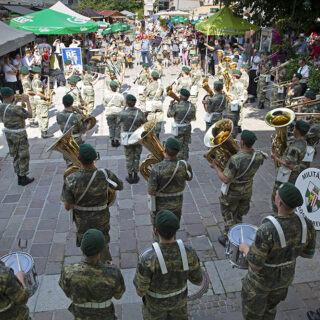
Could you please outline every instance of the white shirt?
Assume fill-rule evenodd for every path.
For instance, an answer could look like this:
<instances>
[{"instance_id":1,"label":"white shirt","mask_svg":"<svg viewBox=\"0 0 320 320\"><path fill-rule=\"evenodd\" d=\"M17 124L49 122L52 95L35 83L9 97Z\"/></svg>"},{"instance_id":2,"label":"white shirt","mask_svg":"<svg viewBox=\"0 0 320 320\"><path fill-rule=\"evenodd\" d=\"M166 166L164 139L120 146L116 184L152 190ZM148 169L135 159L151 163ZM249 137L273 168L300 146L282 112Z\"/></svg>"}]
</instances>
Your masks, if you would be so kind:
<instances>
[{"instance_id":1,"label":"white shirt","mask_svg":"<svg viewBox=\"0 0 320 320\"><path fill-rule=\"evenodd\" d=\"M262 59L258 56L254 56L254 58L252 55L251 60L252 65L251 69L254 70L258 70L258 69L257 62L258 64L261 60Z\"/></svg>"},{"instance_id":2,"label":"white shirt","mask_svg":"<svg viewBox=\"0 0 320 320\"><path fill-rule=\"evenodd\" d=\"M5 74L5 81L8 82L16 82L17 80L17 79L16 75L12 75L7 72L11 72L15 70L14 69L8 65L6 63L3 67L3 70Z\"/></svg>"},{"instance_id":3,"label":"white shirt","mask_svg":"<svg viewBox=\"0 0 320 320\"><path fill-rule=\"evenodd\" d=\"M301 77L309 78L309 67L308 65L304 65L304 66L299 68L297 72L301 74L303 76ZM301 79L300 82L303 83L307 83L307 80L305 79Z\"/></svg>"},{"instance_id":4,"label":"white shirt","mask_svg":"<svg viewBox=\"0 0 320 320\"><path fill-rule=\"evenodd\" d=\"M84 43L84 45L87 50L91 50L93 48L93 44L92 40L86 40Z\"/></svg>"},{"instance_id":5,"label":"white shirt","mask_svg":"<svg viewBox=\"0 0 320 320\"><path fill-rule=\"evenodd\" d=\"M15 68L20 70L21 69L21 65L22 61L20 59L19 61L16 59L13 60L13 65ZM18 64L20 63L20 65L18 68Z\"/></svg>"},{"instance_id":6,"label":"white shirt","mask_svg":"<svg viewBox=\"0 0 320 320\"><path fill-rule=\"evenodd\" d=\"M31 70L33 65L33 58L32 56L30 57L25 56L22 60L22 64L23 66L27 66L29 70Z\"/></svg>"},{"instance_id":7,"label":"white shirt","mask_svg":"<svg viewBox=\"0 0 320 320\"><path fill-rule=\"evenodd\" d=\"M56 50L55 48L55 53L59 55L62 55L62 48L66 48L65 47L64 43L58 42L57 42L55 46Z\"/></svg>"}]
</instances>

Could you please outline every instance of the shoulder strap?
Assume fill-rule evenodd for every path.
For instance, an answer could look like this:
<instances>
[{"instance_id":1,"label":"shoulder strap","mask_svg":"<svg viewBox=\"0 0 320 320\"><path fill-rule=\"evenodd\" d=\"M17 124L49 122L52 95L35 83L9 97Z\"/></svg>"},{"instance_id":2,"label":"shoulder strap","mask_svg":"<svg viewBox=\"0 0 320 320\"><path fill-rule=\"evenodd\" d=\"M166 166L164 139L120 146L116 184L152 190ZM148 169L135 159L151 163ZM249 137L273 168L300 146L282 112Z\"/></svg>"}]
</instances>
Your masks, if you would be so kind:
<instances>
[{"instance_id":1,"label":"shoulder strap","mask_svg":"<svg viewBox=\"0 0 320 320\"><path fill-rule=\"evenodd\" d=\"M5 109L3 115L3 122L4 124L5 117L7 110L11 104L8 104Z\"/></svg>"},{"instance_id":2,"label":"shoulder strap","mask_svg":"<svg viewBox=\"0 0 320 320\"><path fill-rule=\"evenodd\" d=\"M187 174L188 174L189 178L191 177L191 173L188 169L188 165L186 161L184 160L178 160L181 162L185 165Z\"/></svg>"},{"instance_id":3,"label":"shoulder strap","mask_svg":"<svg viewBox=\"0 0 320 320\"><path fill-rule=\"evenodd\" d=\"M62 133L64 134L65 133L68 126L69 122L70 121L73 114L72 112L69 116L65 125Z\"/></svg>"},{"instance_id":4,"label":"shoulder strap","mask_svg":"<svg viewBox=\"0 0 320 320\"><path fill-rule=\"evenodd\" d=\"M189 106L187 111L183 118L180 122L181 125L183 122L186 118L191 108L191 102L189 102Z\"/></svg>"},{"instance_id":5,"label":"shoulder strap","mask_svg":"<svg viewBox=\"0 0 320 320\"><path fill-rule=\"evenodd\" d=\"M152 245L154 249L160 266L161 272L163 274L167 274L168 272L163 255L162 254L159 244L156 242L155 241Z\"/></svg>"},{"instance_id":6,"label":"shoulder strap","mask_svg":"<svg viewBox=\"0 0 320 320\"><path fill-rule=\"evenodd\" d=\"M116 95L116 91L110 100L107 105L108 108L115 97Z\"/></svg>"},{"instance_id":7,"label":"shoulder strap","mask_svg":"<svg viewBox=\"0 0 320 320\"><path fill-rule=\"evenodd\" d=\"M244 176L251 166L254 160L256 155L256 151L255 150L248 166L244 172L242 173L237 177L234 179L236 180L242 177L243 176Z\"/></svg>"},{"instance_id":8,"label":"shoulder strap","mask_svg":"<svg viewBox=\"0 0 320 320\"><path fill-rule=\"evenodd\" d=\"M92 175L86 188L82 194L81 195L76 202L77 205L82 199L89 189L92 183L95 178L98 171L97 169Z\"/></svg>"},{"instance_id":9,"label":"shoulder strap","mask_svg":"<svg viewBox=\"0 0 320 320\"><path fill-rule=\"evenodd\" d=\"M275 218L276 217L271 216L267 216L266 219L267 219L272 222L272 223L275 227L279 236L281 247L281 248L285 248L286 246L286 242L283 230L280 224Z\"/></svg>"},{"instance_id":10,"label":"shoulder strap","mask_svg":"<svg viewBox=\"0 0 320 320\"><path fill-rule=\"evenodd\" d=\"M137 118L139 110L137 110L135 116L135 117L131 125L131 126L128 131L131 132L132 129Z\"/></svg>"},{"instance_id":11,"label":"shoulder strap","mask_svg":"<svg viewBox=\"0 0 320 320\"><path fill-rule=\"evenodd\" d=\"M307 235L307 225L305 219L302 215L296 213L296 214L299 218L301 223L302 229L302 236L301 243L304 244L306 243Z\"/></svg>"},{"instance_id":12,"label":"shoulder strap","mask_svg":"<svg viewBox=\"0 0 320 320\"><path fill-rule=\"evenodd\" d=\"M175 175L179 167L180 161L181 160L177 161L177 163L172 175L171 176L169 180L167 182L158 192L159 193L165 189L171 182Z\"/></svg>"},{"instance_id":13,"label":"shoulder strap","mask_svg":"<svg viewBox=\"0 0 320 320\"><path fill-rule=\"evenodd\" d=\"M184 271L188 271L189 270L189 266L186 252L185 247L181 239L177 239L179 240L176 240L178 244L181 255L182 260L183 268Z\"/></svg>"}]
</instances>

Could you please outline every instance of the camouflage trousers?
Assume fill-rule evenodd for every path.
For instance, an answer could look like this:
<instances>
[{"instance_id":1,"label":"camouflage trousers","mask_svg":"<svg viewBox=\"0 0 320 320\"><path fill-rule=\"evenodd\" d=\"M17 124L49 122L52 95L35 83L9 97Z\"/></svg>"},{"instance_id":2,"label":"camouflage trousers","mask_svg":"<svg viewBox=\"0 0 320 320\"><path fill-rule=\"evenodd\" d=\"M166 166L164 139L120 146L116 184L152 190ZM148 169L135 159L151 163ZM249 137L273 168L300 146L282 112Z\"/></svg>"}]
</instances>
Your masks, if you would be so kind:
<instances>
[{"instance_id":1,"label":"camouflage trousers","mask_svg":"<svg viewBox=\"0 0 320 320\"><path fill-rule=\"evenodd\" d=\"M31 318L29 316L29 308L25 305L14 305L14 306L5 311L1 313L1 319L12 320L31 320Z\"/></svg>"},{"instance_id":2,"label":"camouflage trousers","mask_svg":"<svg viewBox=\"0 0 320 320\"><path fill-rule=\"evenodd\" d=\"M84 308L78 307L73 304L71 304L68 309L73 315L75 320L114 320L118 319L115 315L114 305L112 304L110 307L102 309L98 309Z\"/></svg>"},{"instance_id":3,"label":"camouflage trousers","mask_svg":"<svg viewBox=\"0 0 320 320\"><path fill-rule=\"evenodd\" d=\"M213 115L210 122L206 122L206 130L207 132L209 128L215 123L222 119L222 114L218 115Z\"/></svg>"},{"instance_id":4,"label":"camouflage trousers","mask_svg":"<svg viewBox=\"0 0 320 320\"><path fill-rule=\"evenodd\" d=\"M240 112L238 111L236 112L228 112L225 117L226 119L230 119L233 123L233 127L232 136L233 138L237 138L236 137L239 131L239 127L240 128L238 123L239 123L240 116Z\"/></svg>"},{"instance_id":5,"label":"camouflage trousers","mask_svg":"<svg viewBox=\"0 0 320 320\"><path fill-rule=\"evenodd\" d=\"M270 101L270 105L271 109L275 109L276 108L281 107L281 104L280 104L276 101L284 99L284 93L278 93L278 86L273 86L271 92Z\"/></svg>"},{"instance_id":6,"label":"camouflage trousers","mask_svg":"<svg viewBox=\"0 0 320 320\"><path fill-rule=\"evenodd\" d=\"M276 318L277 305L286 298L288 290L287 288L282 288L270 291L265 291L255 287L245 278L242 281L242 290L241 294L242 300L242 315L244 320L272 320Z\"/></svg>"},{"instance_id":7,"label":"camouflage trousers","mask_svg":"<svg viewBox=\"0 0 320 320\"><path fill-rule=\"evenodd\" d=\"M47 104L43 103L45 102L41 100L41 101L36 104L37 116L37 117L39 121L39 126L41 131L47 131L48 129L49 122L48 115L48 108Z\"/></svg>"},{"instance_id":8,"label":"camouflage trousers","mask_svg":"<svg viewBox=\"0 0 320 320\"><path fill-rule=\"evenodd\" d=\"M224 220L225 228L225 234L227 234L232 227L237 224L242 223L242 217L247 214L250 208L250 201L252 193L247 193L240 195L231 195L233 194L221 195L219 199L220 203L221 213Z\"/></svg>"},{"instance_id":9,"label":"camouflage trousers","mask_svg":"<svg viewBox=\"0 0 320 320\"><path fill-rule=\"evenodd\" d=\"M107 122L109 129L109 136L111 140L120 140L120 131L119 118L118 114L114 113L115 114L111 114L106 117L107 118Z\"/></svg>"},{"instance_id":10,"label":"camouflage trousers","mask_svg":"<svg viewBox=\"0 0 320 320\"><path fill-rule=\"evenodd\" d=\"M181 147L181 149L178 154L177 157L178 160L184 160L188 161L189 157L189 145L191 142L191 134L179 134L179 135L175 137L180 143Z\"/></svg>"},{"instance_id":11,"label":"camouflage trousers","mask_svg":"<svg viewBox=\"0 0 320 320\"><path fill-rule=\"evenodd\" d=\"M26 176L29 172L29 162L30 158L29 149L29 145L28 140L26 134L22 135L20 134L10 133L6 133L6 139L8 144L10 156L13 157L13 163L14 171L17 175L22 176Z\"/></svg>"},{"instance_id":12,"label":"camouflage trousers","mask_svg":"<svg viewBox=\"0 0 320 320\"><path fill-rule=\"evenodd\" d=\"M163 111L156 111L154 112L148 112L147 115L147 121L156 120L157 122L155 126L154 132L158 135L160 134L162 126L163 121Z\"/></svg>"},{"instance_id":13,"label":"camouflage trousers","mask_svg":"<svg viewBox=\"0 0 320 320\"><path fill-rule=\"evenodd\" d=\"M139 166L140 158L142 150L142 145L138 144L134 144L136 145L124 146L124 150L126 159L126 162L127 172L130 174L134 172L138 173L139 171Z\"/></svg>"},{"instance_id":14,"label":"camouflage trousers","mask_svg":"<svg viewBox=\"0 0 320 320\"><path fill-rule=\"evenodd\" d=\"M94 107L94 102L95 104L94 97L87 97L90 99L85 99L85 101L87 104L87 110L89 115L92 114ZM89 101L86 101L87 100Z\"/></svg>"},{"instance_id":15,"label":"camouflage trousers","mask_svg":"<svg viewBox=\"0 0 320 320\"><path fill-rule=\"evenodd\" d=\"M259 85L258 84L257 92L257 96L258 104L260 103L264 103L266 99L266 93L267 92L263 91L263 87Z\"/></svg>"},{"instance_id":16,"label":"camouflage trousers","mask_svg":"<svg viewBox=\"0 0 320 320\"><path fill-rule=\"evenodd\" d=\"M37 111L35 103L33 102L33 98L31 102L31 97L29 96L31 108L32 110L32 118L29 118L29 123L34 123L35 121L35 119L37 115Z\"/></svg>"},{"instance_id":17,"label":"camouflage trousers","mask_svg":"<svg viewBox=\"0 0 320 320\"><path fill-rule=\"evenodd\" d=\"M188 318L187 305L184 306L184 307L166 311L154 311L150 309L144 304L143 303L142 309L143 319L146 320L187 320Z\"/></svg>"}]
</instances>

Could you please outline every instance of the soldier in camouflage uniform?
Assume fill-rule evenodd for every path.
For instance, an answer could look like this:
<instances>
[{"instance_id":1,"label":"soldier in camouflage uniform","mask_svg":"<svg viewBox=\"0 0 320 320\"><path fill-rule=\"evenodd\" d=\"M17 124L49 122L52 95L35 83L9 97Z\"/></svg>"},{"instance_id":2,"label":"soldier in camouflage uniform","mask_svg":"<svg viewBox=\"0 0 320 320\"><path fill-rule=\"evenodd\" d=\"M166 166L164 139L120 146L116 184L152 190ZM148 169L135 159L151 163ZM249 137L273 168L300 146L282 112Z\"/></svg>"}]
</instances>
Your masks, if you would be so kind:
<instances>
[{"instance_id":1,"label":"soldier in camouflage uniform","mask_svg":"<svg viewBox=\"0 0 320 320\"><path fill-rule=\"evenodd\" d=\"M160 80L163 75L163 67L162 63L163 59L157 59L154 64L153 71L154 71L158 72L159 76L159 78Z\"/></svg>"},{"instance_id":2,"label":"soldier in camouflage uniform","mask_svg":"<svg viewBox=\"0 0 320 320\"><path fill-rule=\"evenodd\" d=\"M191 121L195 120L196 110L195 106L190 102L188 100L190 95L189 91L185 89L181 89L180 94L180 102L173 104L174 100L171 103L168 110L167 117L174 117L174 122L172 125L172 133L181 144L181 150L178 155L178 159L188 160L189 156L189 145L191 142Z\"/></svg>"},{"instance_id":3,"label":"soldier in camouflage uniform","mask_svg":"<svg viewBox=\"0 0 320 320\"><path fill-rule=\"evenodd\" d=\"M159 78L159 75L157 71L152 71L151 75L152 77L152 82L146 86L145 90L143 95L146 102L146 112L148 121L152 120L156 120L157 122L154 130L158 138L160 134L162 125L163 117L163 107L162 100L164 89Z\"/></svg>"},{"instance_id":4,"label":"soldier in camouflage uniform","mask_svg":"<svg viewBox=\"0 0 320 320\"><path fill-rule=\"evenodd\" d=\"M28 68L29 67L24 66L22 67L21 68L21 77L22 77L21 81L23 89L24 94L28 95L30 103L32 109L32 113L33 117L29 120L29 124L31 128L35 128L39 127L38 121L37 123L35 120L36 114L36 110L34 102L34 97L35 93L32 90L32 83L30 79L30 74Z\"/></svg>"},{"instance_id":5,"label":"soldier in camouflage uniform","mask_svg":"<svg viewBox=\"0 0 320 320\"><path fill-rule=\"evenodd\" d=\"M215 92L214 96L210 98L208 103L207 105L205 100L203 100L203 102L206 112L205 123L206 121L206 132L213 124L222 119L222 113L225 109L227 105L227 100L226 96L222 93L223 85L223 83L219 81L215 81L214 84L214 92Z\"/></svg>"},{"instance_id":6,"label":"soldier in camouflage uniform","mask_svg":"<svg viewBox=\"0 0 320 320\"><path fill-rule=\"evenodd\" d=\"M167 210L162 210L157 213L154 232L160 237L160 243L154 242L152 247L143 252L140 256L134 279L137 294L141 297L143 302L142 311L144 320L188 320L187 303L187 282L188 280L195 285L202 285L203 278L198 256L193 248L183 243L180 239L176 241L175 238L176 232L180 226L177 217L171 212Z\"/></svg>"},{"instance_id":7,"label":"soldier in camouflage uniform","mask_svg":"<svg viewBox=\"0 0 320 320\"><path fill-rule=\"evenodd\" d=\"M276 102L280 100L284 101L286 95L285 91L287 91L285 87L280 88L278 84L278 83L283 82L286 80L286 74L287 76L286 68L281 68L276 70L275 73L275 77L271 91L270 100L270 105L271 109L274 109L282 106L279 106L279 101L278 103ZM283 59L282 59L277 62L277 67L278 67L284 62Z\"/></svg>"},{"instance_id":8,"label":"soldier in camouflage uniform","mask_svg":"<svg viewBox=\"0 0 320 320\"><path fill-rule=\"evenodd\" d=\"M108 204L108 190L112 185L115 190L123 190L123 183L113 172L107 169L99 169L93 164L98 156L96 152L92 146L88 144L81 144L79 148L79 161L81 162L82 168L66 177L61 195L61 199L67 211L73 209L73 219L75 223L76 231L76 245L79 247L84 234L89 228L95 228L103 232L106 240L105 246L101 254L101 262L111 261L112 259L109 249L110 235L109 237L110 223L110 214Z\"/></svg>"},{"instance_id":9,"label":"soldier in camouflage uniform","mask_svg":"<svg viewBox=\"0 0 320 320\"><path fill-rule=\"evenodd\" d=\"M175 89L176 93L180 93L181 89L185 89L189 91L190 92L192 84L192 80L190 76L190 68L186 66L183 66L182 68L181 75L182 75L177 81Z\"/></svg>"},{"instance_id":10,"label":"soldier in camouflage uniform","mask_svg":"<svg viewBox=\"0 0 320 320\"><path fill-rule=\"evenodd\" d=\"M87 320L91 319L98 320L114 320L116 319L114 306L112 302L113 297L119 300L125 292L125 285L123 277L119 268L112 264L103 264L100 260L101 253L105 246L105 238L102 232L96 229L89 229L84 235L81 244L81 249L84 257L84 261L74 264L64 266L61 273L59 284L66 296L72 300L72 302L68 309L77 320Z\"/></svg>"},{"instance_id":11,"label":"soldier in camouflage uniform","mask_svg":"<svg viewBox=\"0 0 320 320\"><path fill-rule=\"evenodd\" d=\"M272 67L268 64L266 63L260 65L260 73L258 82L257 87L257 99L258 103L257 107L260 109L263 109L266 98L266 91L264 87L268 85L268 82L266 82L267 78L267 76L263 74L265 73Z\"/></svg>"},{"instance_id":12,"label":"soldier in camouflage uniform","mask_svg":"<svg viewBox=\"0 0 320 320\"><path fill-rule=\"evenodd\" d=\"M125 68L124 61L118 60L118 57L116 52L113 52L111 55L111 60L108 61L109 67L112 70L114 70L118 80L120 86L122 85L124 76Z\"/></svg>"},{"instance_id":13,"label":"soldier in camouflage uniform","mask_svg":"<svg viewBox=\"0 0 320 320\"><path fill-rule=\"evenodd\" d=\"M66 60L65 63L64 71L64 75L66 82L65 88L66 86L66 91L68 91L70 87L69 83L69 79L76 74L75 68L74 70L72 67L72 61L70 60Z\"/></svg>"},{"instance_id":14,"label":"soldier in camouflage uniform","mask_svg":"<svg viewBox=\"0 0 320 320\"><path fill-rule=\"evenodd\" d=\"M26 304L29 298L27 290L25 288L25 274L23 271L19 271L16 276L11 268L5 266L5 265L1 260L0 262L0 318L7 320L31 320L29 317L29 310Z\"/></svg>"},{"instance_id":15,"label":"soldier in camouflage uniform","mask_svg":"<svg viewBox=\"0 0 320 320\"><path fill-rule=\"evenodd\" d=\"M155 210L150 212L152 225L154 226L156 214L159 210L166 209L171 210L178 218L180 220L182 214L183 196L183 192L186 185L186 181L191 181L193 177L191 166L186 161L177 159L177 155L181 148L179 141L171 137L167 139L165 146L165 160L153 165L148 182L148 193L153 201L155 202Z\"/></svg>"},{"instance_id":16,"label":"soldier in camouflage uniform","mask_svg":"<svg viewBox=\"0 0 320 320\"><path fill-rule=\"evenodd\" d=\"M253 149L253 145L257 138L255 134L248 130L244 130L241 135L240 144L241 150L239 151L229 159L226 166L223 171L218 167L214 160L212 161L210 166L216 170L218 176L223 183L221 190L220 203L222 218L223 216L225 227L225 231L224 235L218 237L218 241L224 246L226 245L227 235L230 229L235 225L241 223L243 216L249 212L252 193L253 178L259 168L263 163L266 155L259 151ZM228 187L223 190L224 185L228 185Z\"/></svg>"},{"instance_id":17,"label":"soldier in camouflage uniform","mask_svg":"<svg viewBox=\"0 0 320 320\"><path fill-rule=\"evenodd\" d=\"M106 71L105 82L106 91L107 90L111 90L110 83L112 81L117 81L118 83L118 91L120 91L120 85L117 79L117 78L116 74L114 70L108 70L110 71Z\"/></svg>"},{"instance_id":18,"label":"soldier in camouflage uniform","mask_svg":"<svg viewBox=\"0 0 320 320\"><path fill-rule=\"evenodd\" d=\"M72 135L78 145L80 145L84 143L82 139L82 135L88 130L89 124L85 125L81 116L81 115L75 112L72 107L73 105L73 97L69 94L63 97L62 101L65 109L61 112L57 113L56 120L63 135L73 126ZM65 162L66 160L67 167L71 167L72 163L67 157L63 155Z\"/></svg>"},{"instance_id":19,"label":"soldier in camouflage uniform","mask_svg":"<svg viewBox=\"0 0 320 320\"><path fill-rule=\"evenodd\" d=\"M318 105L313 106L313 113L319 113L319 116L311 119L310 123L311 125L309 130L306 136L306 140L308 145L314 147L319 143L320 137L320 104L316 104Z\"/></svg>"},{"instance_id":20,"label":"soldier in camouflage uniform","mask_svg":"<svg viewBox=\"0 0 320 320\"><path fill-rule=\"evenodd\" d=\"M306 135L310 127L310 125L304 121L298 120L296 122L293 134L295 139L289 143L281 159L274 153L271 154L271 158L280 166L277 170L277 176L278 178L279 173L279 169L281 173L282 172L290 170L291 172L288 178L288 182L294 184L297 178L304 168L302 165L302 161L305 156L307 149ZM276 192L280 186L283 182L276 180L273 187L272 198L272 206L275 213L278 211L275 201Z\"/></svg>"},{"instance_id":21,"label":"soldier in camouflage uniform","mask_svg":"<svg viewBox=\"0 0 320 320\"><path fill-rule=\"evenodd\" d=\"M293 82L291 86L289 86L287 92L286 96L286 100L290 103L291 99L302 96L303 89L302 86L299 81L302 79L302 75L300 73L296 73L293 75L292 82Z\"/></svg>"},{"instance_id":22,"label":"soldier in camouflage uniform","mask_svg":"<svg viewBox=\"0 0 320 320\"><path fill-rule=\"evenodd\" d=\"M85 102L81 94L81 92L79 88L77 86L78 79L76 76L72 76L69 80L70 86L70 90L66 93L69 94L73 97L74 101L74 105L79 108L82 109L84 108Z\"/></svg>"},{"instance_id":23,"label":"soldier in camouflage uniform","mask_svg":"<svg viewBox=\"0 0 320 320\"><path fill-rule=\"evenodd\" d=\"M120 146L120 134L119 113L123 110L125 103L124 95L118 92L117 91L119 84L115 81L111 81L110 86L111 90L106 89L104 96L104 103L106 110L106 117L109 129L109 137L111 140L111 144L114 148Z\"/></svg>"},{"instance_id":24,"label":"soldier in camouflage uniform","mask_svg":"<svg viewBox=\"0 0 320 320\"><path fill-rule=\"evenodd\" d=\"M139 103L141 108L143 112L146 112L146 100L144 96L144 90L145 90L147 85L149 84L152 79L151 74L150 76L149 64L145 63L142 66L143 69L142 70L139 75L137 81L138 86L139 84L139 89L137 90L141 90L139 93ZM143 88L143 92L142 90Z\"/></svg>"},{"instance_id":25,"label":"soldier in camouflage uniform","mask_svg":"<svg viewBox=\"0 0 320 320\"><path fill-rule=\"evenodd\" d=\"M251 247L246 243L241 243L239 249L246 255L249 265L248 273L242 281L242 311L243 319L248 320L256 320L275 319L278 304L286 298L288 291L288 287L292 284L295 272L296 258L299 256L310 259L314 257L316 241L316 233L313 225L311 221L299 215L295 214L295 208L303 204L303 198L299 190L293 185L289 183L285 183L277 190L276 197L276 201L278 209L277 216L268 216L262 223L257 232ZM305 232L306 237L302 236Z\"/></svg>"},{"instance_id":26,"label":"soldier in camouflage uniform","mask_svg":"<svg viewBox=\"0 0 320 320\"><path fill-rule=\"evenodd\" d=\"M94 78L90 72L90 66L84 64L83 69L83 93L84 101L87 107L88 114L90 115L92 112L94 108L95 100L95 95L94 86L100 78L98 76L95 80Z\"/></svg>"},{"instance_id":27,"label":"soldier in camouflage uniform","mask_svg":"<svg viewBox=\"0 0 320 320\"><path fill-rule=\"evenodd\" d=\"M54 137L53 136L53 134L48 133L49 120L48 111L49 108L47 103L45 102L50 98L46 96L44 92L44 87L42 81L40 80L41 76L41 68L36 66L32 68L34 74L32 84L32 91L36 94L34 97L34 102L37 113L37 119L38 117L41 133L41 137L45 139L46 138Z\"/></svg>"},{"instance_id":28,"label":"soldier in camouflage uniform","mask_svg":"<svg viewBox=\"0 0 320 320\"><path fill-rule=\"evenodd\" d=\"M245 90L248 90L249 84L248 66L247 64L246 64L242 64L240 68L240 70L242 73L240 80L243 84Z\"/></svg>"},{"instance_id":29,"label":"soldier in camouflage uniform","mask_svg":"<svg viewBox=\"0 0 320 320\"><path fill-rule=\"evenodd\" d=\"M27 133L25 127L25 119L32 117L32 111L27 94L25 97L27 104L28 111L22 107L15 104L14 91L10 88L4 87L0 89L3 101L0 105L0 119L4 125L3 131L8 144L10 156L13 157L13 163L14 171L18 177L18 185L24 186L34 181L34 178L30 178L26 175L29 173L29 158L30 160L29 147Z\"/></svg>"},{"instance_id":30,"label":"soldier in camouflage uniform","mask_svg":"<svg viewBox=\"0 0 320 320\"><path fill-rule=\"evenodd\" d=\"M129 136L146 121L144 113L139 109L135 107L136 101L135 95L128 94L126 97L126 109L120 112L119 117L119 121L122 128L122 135L126 135ZM142 145L138 143L131 145L124 145L124 150L126 158L126 163L128 175L126 178L129 184L138 183L139 179L138 173L139 169L139 165L140 157L142 150ZM122 145L124 142L122 139Z\"/></svg>"},{"instance_id":31,"label":"soldier in camouflage uniform","mask_svg":"<svg viewBox=\"0 0 320 320\"><path fill-rule=\"evenodd\" d=\"M189 100L197 107L198 96L199 92L199 87L201 83L202 76L202 72L200 68L199 69L199 64L198 60L192 60L191 63L192 70L191 71L191 82L192 80L190 91L190 98Z\"/></svg>"}]
</instances>

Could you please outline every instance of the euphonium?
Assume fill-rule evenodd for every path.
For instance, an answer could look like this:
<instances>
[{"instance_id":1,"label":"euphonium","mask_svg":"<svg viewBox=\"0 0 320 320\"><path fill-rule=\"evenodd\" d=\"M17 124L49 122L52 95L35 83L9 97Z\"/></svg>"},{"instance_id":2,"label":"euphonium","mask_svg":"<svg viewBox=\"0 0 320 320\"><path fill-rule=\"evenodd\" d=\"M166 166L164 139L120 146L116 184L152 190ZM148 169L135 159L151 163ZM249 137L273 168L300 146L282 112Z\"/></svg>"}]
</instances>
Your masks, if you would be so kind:
<instances>
[{"instance_id":1,"label":"euphonium","mask_svg":"<svg viewBox=\"0 0 320 320\"><path fill-rule=\"evenodd\" d=\"M81 116L83 121L87 124L88 123L90 123L88 130L91 130L96 124L96 118L92 116L89 116L86 109L81 110L81 109L75 106L72 106L72 109L76 112Z\"/></svg>"},{"instance_id":2,"label":"euphonium","mask_svg":"<svg viewBox=\"0 0 320 320\"><path fill-rule=\"evenodd\" d=\"M65 172L63 177L64 179L71 174L79 170L82 166L82 165L78 158L79 154L79 147L77 143L72 136L73 127L72 127L64 134L52 145L47 149L47 152L55 150L61 153L72 162L72 166L68 168ZM108 208L115 202L116 198L116 192L112 187L111 183L108 189Z\"/></svg>"},{"instance_id":3,"label":"euphonium","mask_svg":"<svg viewBox=\"0 0 320 320\"><path fill-rule=\"evenodd\" d=\"M223 61L224 51L219 49L220 50L216 50L216 54L218 58L219 64L222 64Z\"/></svg>"},{"instance_id":4,"label":"euphonium","mask_svg":"<svg viewBox=\"0 0 320 320\"><path fill-rule=\"evenodd\" d=\"M156 136L154 132L154 128L156 124L156 120L152 120L142 125L136 130L133 133L130 137L128 141L129 144L134 144L138 142L148 149L151 153L147 157L139 166L139 170L144 179L148 181L150 174L152 165L157 163L163 160L165 155L164 152L164 148L159 141Z\"/></svg>"},{"instance_id":5,"label":"euphonium","mask_svg":"<svg viewBox=\"0 0 320 320\"><path fill-rule=\"evenodd\" d=\"M211 88L210 87L208 82L209 80L208 78L204 78L201 87L202 88L208 92L208 95L205 95L203 99L206 102L204 103L208 103L211 96L212 97L214 94Z\"/></svg>"},{"instance_id":6,"label":"euphonium","mask_svg":"<svg viewBox=\"0 0 320 320\"><path fill-rule=\"evenodd\" d=\"M230 62L230 69L233 70L237 69L238 64L236 62L232 62L231 64Z\"/></svg>"},{"instance_id":7,"label":"euphonium","mask_svg":"<svg viewBox=\"0 0 320 320\"><path fill-rule=\"evenodd\" d=\"M276 154L278 157L282 157L287 147L287 129L289 125L293 122L295 118L295 114L292 110L285 108L276 108L267 113L265 117L265 122L270 126L276 128L276 134L271 134L272 153ZM279 165L278 162L275 162L276 169Z\"/></svg>"},{"instance_id":8,"label":"euphonium","mask_svg":"<svg viewBox=\"0 0 320 320\"><path fill-rule=\"evenodd\" d=\"M210 148L206 155L208 162L212 162L213 158L211 157L214 156L215 164L222 170L224 169L230 157L238 152L239 148L238 143L232 138L233 122L229 119L222 119L211 126L207 132L204 138L204 142L205 146Z\"/></svg>"}]
</instances>

